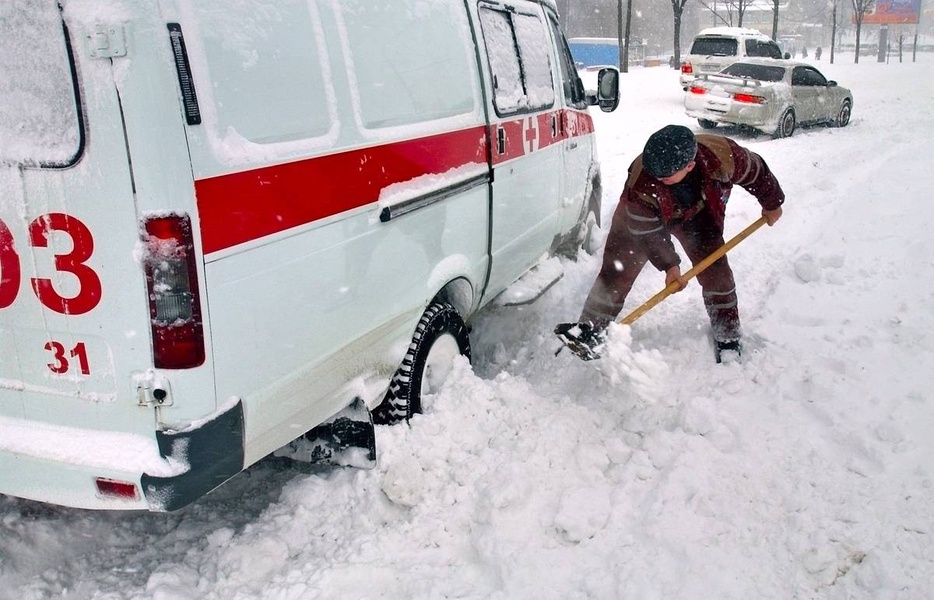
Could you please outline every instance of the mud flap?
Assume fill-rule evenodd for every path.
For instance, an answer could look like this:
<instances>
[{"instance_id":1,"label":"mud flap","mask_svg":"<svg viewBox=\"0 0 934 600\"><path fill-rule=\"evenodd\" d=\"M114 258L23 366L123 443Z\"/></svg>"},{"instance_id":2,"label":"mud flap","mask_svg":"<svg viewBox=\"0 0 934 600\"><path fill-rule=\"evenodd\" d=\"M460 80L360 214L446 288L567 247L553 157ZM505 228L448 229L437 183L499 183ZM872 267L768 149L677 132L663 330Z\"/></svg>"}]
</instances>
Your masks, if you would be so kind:
<instances>
[{"instance_id":1,"label":"mud flap","mask_svg":"<svg viewBox=\"0 0 934 600\"><path fill-rule=\"evenodd\" d=\"M240 472L244 467L244 416L242 402L238 402L233 407L215 418L197 427L178 431L156 431L156 438L161 456L189 464L189 470L177 476L165 477L142 474L141 484L152 511L175 511L200 498Z\"/></svg>"},{"instance_id":2,"label":"mud flap","mask_svg":"<svg viewBox=\"0 0 934 600\"><path fill-rule=\"evenodd\" d=\"M272 455L310 463L365 468L374 468L376 464L375 430L372 416L365 403L358 397L352 403L325 422L317 426L302 436L275 451Z\"/></svg>"}]
</instances>

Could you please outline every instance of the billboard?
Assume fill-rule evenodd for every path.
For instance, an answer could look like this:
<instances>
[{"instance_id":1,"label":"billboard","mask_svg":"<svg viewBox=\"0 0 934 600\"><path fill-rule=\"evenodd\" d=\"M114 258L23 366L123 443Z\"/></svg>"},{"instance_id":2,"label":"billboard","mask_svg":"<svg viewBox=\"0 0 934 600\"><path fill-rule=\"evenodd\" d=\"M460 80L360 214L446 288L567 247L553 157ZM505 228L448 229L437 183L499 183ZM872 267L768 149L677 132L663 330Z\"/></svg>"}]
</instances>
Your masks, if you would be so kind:
<instances>
[{"instance_id":1,"label":"billboard","mask_svg":"<svg viewBox=\"0 0 934 600\"><path fill-rule=\"evenodd\" d=\"M876 0L870 10L864 15L863 24L918 24L921 4L921 0Z\"/></svg>"}]
</instances>

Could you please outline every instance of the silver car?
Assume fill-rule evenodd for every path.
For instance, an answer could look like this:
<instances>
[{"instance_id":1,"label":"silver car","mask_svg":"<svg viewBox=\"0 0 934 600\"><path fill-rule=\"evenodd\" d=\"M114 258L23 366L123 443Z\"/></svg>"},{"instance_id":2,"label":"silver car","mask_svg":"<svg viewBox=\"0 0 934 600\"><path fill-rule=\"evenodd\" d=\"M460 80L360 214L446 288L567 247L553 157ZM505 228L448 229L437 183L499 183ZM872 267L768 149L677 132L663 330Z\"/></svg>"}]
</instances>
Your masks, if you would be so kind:
<instances>
[{"instance_id":1,"label":"silver car","mask_svg":"<svg viewBox=\"0 0 934 600\"><path fill-rule=\"evenodd\" d=\"M842 127L849 123L854 99L850 90L825 77L811 65L795 61L764 59L747 59L732 64L716 74L700 75L693 81L685 94L684 104L687 115L697 119L702 128L711 129L721 123L745 126L781 138L791 136L798 125L825 124Z\"/></svg>"}]
</instances>

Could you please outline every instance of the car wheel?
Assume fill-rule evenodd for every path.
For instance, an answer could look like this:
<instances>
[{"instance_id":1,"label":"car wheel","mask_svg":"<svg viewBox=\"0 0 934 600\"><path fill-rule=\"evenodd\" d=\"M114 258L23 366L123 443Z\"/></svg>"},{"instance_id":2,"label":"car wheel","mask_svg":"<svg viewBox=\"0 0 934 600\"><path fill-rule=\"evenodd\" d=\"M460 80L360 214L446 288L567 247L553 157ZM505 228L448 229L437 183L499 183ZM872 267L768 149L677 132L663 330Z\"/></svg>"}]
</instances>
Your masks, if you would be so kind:
<instances>
[{"instance_id":1,"label":"car wheel","mask_svg":"<svg viewBox=\"0 0 934 600\"><path fill-rule=\"evenodd\" d=\"M849 124L851 113L851 104L848 99L843 101L843 102L834 122L835 127L844 127Z\"/></svg>"},{"instance_id":2,"label":"car wheel","mask_svg":"<svg viewBox=\"0 0 934 600\"><path fill-rule=\"evenodd\" d=\"M776 138L786 138L791 136L795 130L796 122L795 114L793 109L789 108L783 114L781 118L777 129L774 136Z\"/></svg>"},{"instance_id":3,"label":"car wheel","mask_svg":"<svg viewBox=\"0 0 934 600\"><path fill-rule=\"evenodd\" d=\"M462 355L470 359L470 343L466 325L454 307L446 302L434 302L426 309L416 327L415 333L400 367L393 376L383 401L372 411L374 422L380 424L389 424L409 419L414 414L422 412L422 398L439 390L448 376L455 356Z\"/></svg>"},{"instance_id":4,"label":"car wheel","mask_svg":"<svg viewBox=\"0 0 934 600\"><path fill-rule=\"evenodd\" d=\"M699 125L704 129L715 129L717 126L717 122L705 119L698 119Z\"/></svg>"}]
</instances>

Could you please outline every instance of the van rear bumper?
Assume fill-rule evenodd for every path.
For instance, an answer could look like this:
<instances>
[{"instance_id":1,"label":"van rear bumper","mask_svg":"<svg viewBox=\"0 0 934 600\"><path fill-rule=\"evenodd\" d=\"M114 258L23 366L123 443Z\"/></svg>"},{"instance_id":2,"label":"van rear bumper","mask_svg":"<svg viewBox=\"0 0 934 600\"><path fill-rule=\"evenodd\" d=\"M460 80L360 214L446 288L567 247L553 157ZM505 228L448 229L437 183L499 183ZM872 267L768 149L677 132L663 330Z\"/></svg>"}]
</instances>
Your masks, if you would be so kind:
<instances>
[{"instance_id":1,"label":"van rear bumper","mask_svg":"<svg viewBox=\"0 0 934 600\"><path fill-rule=\"evenodd\" d=\"M0 493L36 501L83 509L171 511L181 508L209 492L243 469L243 402L237 402L210 420L182 431L155 432L155 438L123 433L49 426L13 419L0 418ZM137 494L120 496L101 494L96 483L97 478L135 485Z\"/></svg>"}]
</instances>

